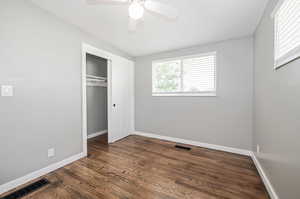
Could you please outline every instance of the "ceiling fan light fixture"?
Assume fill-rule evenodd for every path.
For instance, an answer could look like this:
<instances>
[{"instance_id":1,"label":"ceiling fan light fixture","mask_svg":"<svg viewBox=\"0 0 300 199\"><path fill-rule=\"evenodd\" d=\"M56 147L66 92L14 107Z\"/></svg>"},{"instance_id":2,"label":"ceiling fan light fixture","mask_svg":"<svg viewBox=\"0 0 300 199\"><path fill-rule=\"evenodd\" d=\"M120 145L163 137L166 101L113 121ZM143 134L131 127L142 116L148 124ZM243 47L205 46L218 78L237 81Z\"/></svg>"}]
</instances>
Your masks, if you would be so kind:
<instances>
[{"instance_id":1,"label":"ceiling fan light fixture","mask_svg":"<svg viewBox=\"0 0 300 199\"><path fill-rule=\"evenodd\" d=\"M129 15L132 19L137 20L143 17L144 12L144 8L139 2L135 1L134 2L133 1L129 7Z\"/></svg>"}]
</instances>

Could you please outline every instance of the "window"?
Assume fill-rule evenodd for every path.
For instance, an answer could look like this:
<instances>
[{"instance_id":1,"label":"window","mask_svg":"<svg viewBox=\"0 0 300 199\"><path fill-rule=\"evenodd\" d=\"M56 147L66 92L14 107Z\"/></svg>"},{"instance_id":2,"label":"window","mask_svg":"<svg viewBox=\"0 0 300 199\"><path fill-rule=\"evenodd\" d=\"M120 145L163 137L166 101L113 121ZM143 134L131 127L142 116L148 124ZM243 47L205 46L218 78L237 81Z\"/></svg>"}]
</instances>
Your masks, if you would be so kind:
<instances>
[{"instance_id":1,"label":"window","mask_svg":"<svg viewBox=\"0 0 300 199\"><path fill-rule=\"evenodd\" d=\"M216 53L210 53L185 57L153 62L152 69L152 95L155 96L216 96Z\"/></svg>"},{"instance_id":2,"label":"window","mask_svg":"<svg viewBox=\"0 0 300 199\"><path fill-rule=\"evenodd\" d=\"M295 59L300 57L300 0L282 0L273 13L275 25L275 68L278 68L282 66Z\"/></svg>"}]
</instances>

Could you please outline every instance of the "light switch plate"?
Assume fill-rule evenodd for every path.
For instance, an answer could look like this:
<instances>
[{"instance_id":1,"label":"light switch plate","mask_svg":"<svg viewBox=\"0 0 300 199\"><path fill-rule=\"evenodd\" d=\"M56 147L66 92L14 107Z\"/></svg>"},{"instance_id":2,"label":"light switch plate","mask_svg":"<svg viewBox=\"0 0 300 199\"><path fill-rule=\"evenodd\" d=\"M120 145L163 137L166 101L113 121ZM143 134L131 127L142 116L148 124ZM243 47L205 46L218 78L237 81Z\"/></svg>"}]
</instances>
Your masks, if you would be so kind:
<instances>
[{"instance_id":1,"label":"light switch plate","mask_svg":"<svg viewBox=\"0 0 300 199\"><path fill-rule=\"evenodd\" d=\"M13 86L11 85L2 85L1 88L1 96L6 97L14 96L13 95Z\"/></svg>"},{"instance_id":2,"label":"light switch plate","mask_svg":"<svg viewBox=\"0 0 300 199\"><path fill-rule=\"evenodd\" d=\"M50 148L49 150L48 148L48 157L52 157L55 156L55 149L54 148Z\"/></svg>"}]
</instances>

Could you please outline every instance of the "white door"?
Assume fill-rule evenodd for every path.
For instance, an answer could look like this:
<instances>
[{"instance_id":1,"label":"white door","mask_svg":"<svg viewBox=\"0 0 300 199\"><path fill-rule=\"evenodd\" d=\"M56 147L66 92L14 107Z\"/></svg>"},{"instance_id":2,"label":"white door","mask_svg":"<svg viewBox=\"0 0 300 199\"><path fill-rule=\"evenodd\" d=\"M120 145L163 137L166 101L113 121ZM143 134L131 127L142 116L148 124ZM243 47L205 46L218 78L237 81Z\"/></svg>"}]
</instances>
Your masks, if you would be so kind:
<instances>
[{"instance_id":1,"label":"white door","mask_svg":"<svg viewBox=\"0 0 300 199\"><path fill-rule=\"evenodd\" d=\"M111 62L110 73L111 71L111 80L109 80L111 83L111 90L109 94L111 95L111 103L108 104L109 108L111 108L111 119L108 125L109 132L108 135L108 142L111 143L119 140L127 136L134 131L134 112L133 114L134 107L134 63L131 61L121 57L114 56Z\"/></svg>"}]
</instances>

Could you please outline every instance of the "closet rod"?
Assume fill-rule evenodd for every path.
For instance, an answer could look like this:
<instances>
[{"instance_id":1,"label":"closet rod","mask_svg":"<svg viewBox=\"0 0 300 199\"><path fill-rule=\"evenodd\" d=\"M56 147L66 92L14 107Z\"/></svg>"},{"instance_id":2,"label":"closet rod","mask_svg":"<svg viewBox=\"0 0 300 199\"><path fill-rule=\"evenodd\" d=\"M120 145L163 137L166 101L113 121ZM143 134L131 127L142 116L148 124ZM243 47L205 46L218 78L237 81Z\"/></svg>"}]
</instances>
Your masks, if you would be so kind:
<instances>
[{"instance_id":1,"label":"closet rod","mask_svg":"<svg viewBox=\"0 0 300 199\"><path fill-rule=\"evenodd\" d=\"M88 82L105 82L107 80L101 79L87 79Z\"/></svg>"}]
</instances>

